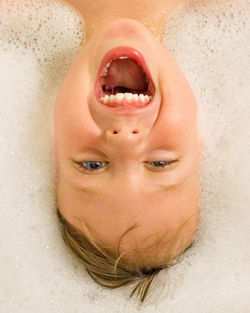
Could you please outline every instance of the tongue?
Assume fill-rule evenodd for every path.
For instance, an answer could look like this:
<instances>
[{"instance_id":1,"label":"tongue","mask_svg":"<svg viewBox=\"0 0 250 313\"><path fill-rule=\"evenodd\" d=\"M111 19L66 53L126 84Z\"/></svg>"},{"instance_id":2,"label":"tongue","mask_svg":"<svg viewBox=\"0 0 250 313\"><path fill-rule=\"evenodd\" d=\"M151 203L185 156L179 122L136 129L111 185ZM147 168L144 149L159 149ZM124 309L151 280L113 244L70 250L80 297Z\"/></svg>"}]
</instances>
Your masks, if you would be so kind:
<instances>
[{"instance_id":1,"label":"tongue","mask_svg":"<svg viewBox=\"0 0 250 313\"><path fill-rule=\"evenodd\" d=\"M146 88L145 87L146 79L146 75L143 71L142 69L134 60L130 59L117 59L113 61L112 62L108 70L108 74L105 78L105 84L109 87L114 87L121 86L129 89L133 89L137 90Z\"/></svg>"}]
</instances>

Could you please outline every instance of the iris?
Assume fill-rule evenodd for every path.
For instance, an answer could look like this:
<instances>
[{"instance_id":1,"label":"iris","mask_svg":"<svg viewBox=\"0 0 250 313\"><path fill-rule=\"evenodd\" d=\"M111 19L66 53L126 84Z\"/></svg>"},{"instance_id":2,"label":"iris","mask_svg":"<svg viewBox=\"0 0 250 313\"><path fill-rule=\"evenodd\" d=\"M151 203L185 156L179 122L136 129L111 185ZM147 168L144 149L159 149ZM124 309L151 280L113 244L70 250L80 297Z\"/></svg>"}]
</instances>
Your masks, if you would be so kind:
<instances>
[{"instance_id":1,"label":"iris","mask_svg":"<svg viewBox=\"0 0 250 313\"><path fill-rule=\"evenodd\" d=\"M105 164L107 162L91 161L87 161L82 164L85 169L89 170L93 170L102 168Z\"/></svg>"}]
</instances>

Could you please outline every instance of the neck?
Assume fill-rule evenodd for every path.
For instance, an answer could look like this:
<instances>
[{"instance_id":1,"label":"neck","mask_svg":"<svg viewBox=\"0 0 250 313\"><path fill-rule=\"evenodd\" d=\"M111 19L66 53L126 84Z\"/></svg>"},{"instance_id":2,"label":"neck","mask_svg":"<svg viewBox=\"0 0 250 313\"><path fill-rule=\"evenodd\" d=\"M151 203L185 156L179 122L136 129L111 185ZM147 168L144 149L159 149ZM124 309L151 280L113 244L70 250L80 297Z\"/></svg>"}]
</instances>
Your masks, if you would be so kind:
<instances>
[{"instance_id":1,"label":"neck","mask_svg":"<svg viewBox=\"0 0 250 313\"><path fill-rule=\"evenodd\" d=\"M183 0L121 0L123 1L115 0L96 0L92 1L86 0L64 0L70 5L74 7L83 17L85 21L86 30L85 37L85 43L92 39L105 25L116 19L123 18L129 18L134 19L142 23L153 35L157 39L161 41L163 36L165 23L173 11Z\"/></svg>"}]
</instances>

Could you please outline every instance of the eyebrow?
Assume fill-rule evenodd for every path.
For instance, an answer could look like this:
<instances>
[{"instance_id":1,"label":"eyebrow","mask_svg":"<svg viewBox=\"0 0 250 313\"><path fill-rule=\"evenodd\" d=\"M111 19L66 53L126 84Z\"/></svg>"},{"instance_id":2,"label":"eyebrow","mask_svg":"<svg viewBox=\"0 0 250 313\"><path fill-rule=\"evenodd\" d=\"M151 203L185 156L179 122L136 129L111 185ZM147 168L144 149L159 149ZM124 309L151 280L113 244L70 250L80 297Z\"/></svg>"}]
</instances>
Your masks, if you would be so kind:
<instances>
[{"instance_id":1,"label":"eyebrow","mask_svg":"<svg viewBox=\"0 0 250 313\"><path fill-rule=\"evenodd\" d=\"M84 186L77 184L71 181L72 185L77 189L85 193L96 195L100 195L102 193L103 195L103 192L101 192L97 189L92 187ZM178 182L170 184L164 185L162 185L162 184L155 187L156 188L152 191L154 192L161 191L165 192L183 183L176 183ZM72 159L70 160L74 163L75 161ZM187 179L186 177L183 182Z\"/></svg>"},{"instance_id":2,"label":"eyebrow","mask_svg":"<svg viewBox=\"0 0 250 313\"><path fill-rule=\"evenodd\" d=\"M98 189L90 187L75 185L74 185L76 189L80 190L81 192L95 195L99 195L103 192L100 192Z\"/></svg>"},{"instance_id":3,"label":"eyebrow","mask_svg":"<svg viewBox=\"0 0 250 313\"><path fill-rule=\"evenodd\" d=\"M157 189L160 191L168 191L168 190L173 188L181 184L179 183L176 182L176 183L166 185L162 185Z\"/></svg>"},{"instance_id":4,"label":"eyebrow","mask_svg":"<svg viewBox=\"0 0 250 313\"><path fill-rule=\"evenodd\" d=\"M99 189L91 187L84 186L73 184L75 188L84 193L96 195L105 194L105 193L100 191ZM163 185L157 186L153 189L152 193L161 191L166 192L171 189L179 185L181 185L177 183L173 183L175 184Z\"/></svg>"}]
</instances>

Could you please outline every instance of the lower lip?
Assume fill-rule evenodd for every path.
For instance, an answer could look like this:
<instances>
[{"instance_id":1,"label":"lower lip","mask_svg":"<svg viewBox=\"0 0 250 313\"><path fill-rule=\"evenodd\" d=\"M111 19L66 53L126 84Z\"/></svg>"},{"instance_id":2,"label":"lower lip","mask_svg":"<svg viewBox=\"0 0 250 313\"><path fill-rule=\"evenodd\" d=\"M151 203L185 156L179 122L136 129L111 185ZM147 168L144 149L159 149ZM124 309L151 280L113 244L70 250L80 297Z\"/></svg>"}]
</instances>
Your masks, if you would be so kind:
<instances>
[{"instance_id":1,"label":"lower lip","mask_svg":"<svg viewBox=\"0 0 250 313\"><path fill-rule=\"evenodd\" d=\"M120 46L112 49L106 53L101 63L98 73L98 78L106 64L110 62L112 60L117 58L121 56L126 56L134 60L139 63L146 73L151 80L151 78L150 73L147 66L146 62L142 54L137 50L131 47L124 46Z\"/></svg>"},{"instance_id":2,"label":"lower lip","mask_svg":"<svg viewBox=\"0 0 250 313\"><path fill-rule=\"evenodd\" d=\"M117 58L121 56L126 56L134 60L138 63L139 63L146 73L149 79L152 80L148 67L145 60L143 56L139 51L134 48L126 46L118 46L108 51L104 56L101 63L97 74L97 78L95 84L95 95L98 99L103 95L101 89L100 91L99 79L103 69L107 63L108 63L112 60ZM141 108L147 106L150 102L144 106L140 106L136 107L131 105L132 106L126 106L127 109L136 109ZM109 108L117 109L120 107L118 106L116 107L111 107Z\"/></svg>"}]
</instances>

